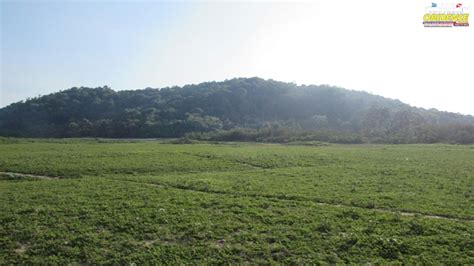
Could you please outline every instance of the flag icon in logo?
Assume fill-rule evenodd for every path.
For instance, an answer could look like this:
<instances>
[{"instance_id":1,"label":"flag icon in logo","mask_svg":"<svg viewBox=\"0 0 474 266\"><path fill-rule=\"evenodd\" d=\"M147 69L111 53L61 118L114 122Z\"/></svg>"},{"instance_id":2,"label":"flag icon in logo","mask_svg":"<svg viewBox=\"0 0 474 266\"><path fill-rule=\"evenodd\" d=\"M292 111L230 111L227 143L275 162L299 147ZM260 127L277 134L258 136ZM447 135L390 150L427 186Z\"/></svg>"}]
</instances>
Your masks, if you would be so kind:
<instances>
[{"instance_id":1,"label":"flag icon in logo","mask_svg":"<svg viewBox=\"0 0 474 266\"><path fill-rule=\"evenodd\" d=\"M457 5L456 3L456 8L459 8L463 6L461 5L463 4L459 3Z\"/></svg>"},{"instance_id":2,"label":"flag icon in logo","mask_svg":"<svg viewBox=\"0 0 474 266\"><path fill-rule=\"evenodd\" d=\"M437 7L437 4L436 3L432 3L431 7Z\"/></svg>"}]
</instances>

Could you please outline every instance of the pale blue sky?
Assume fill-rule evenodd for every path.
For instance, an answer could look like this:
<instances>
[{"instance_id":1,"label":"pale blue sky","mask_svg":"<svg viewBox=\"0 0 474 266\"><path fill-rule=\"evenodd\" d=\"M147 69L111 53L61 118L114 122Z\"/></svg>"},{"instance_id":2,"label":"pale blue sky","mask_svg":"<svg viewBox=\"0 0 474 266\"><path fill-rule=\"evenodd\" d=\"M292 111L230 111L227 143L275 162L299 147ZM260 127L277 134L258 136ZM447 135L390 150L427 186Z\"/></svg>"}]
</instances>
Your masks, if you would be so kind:
<instances>
[{"instance_id":1,"label":"pale blue sky","mask_svg":"<svg viewBox=\"0 0 474 266\"><path fill-rule=\"evenodd\" d=\"M42 95L76 86L97 86L108 85L116 90L179 85L232 78L257 76L302 84L329 84L357 90L363 90L392 98L396 98L413 105L474 115L474 85L472 72L474 59L474 28L427 29L422 26L423 9L432 1L378 1L374 0L348 1L321 0L301 3L271 3L227 2L215 3L193 2L85 1L49 2L1 1L1 68L0 107L30 97Z\"/></svg>"},{"instance_id":2,"label":"pale blue sky","mask_svg":"<svg viewBox=\"0 0 474 266\"><path fill-rule=\"evenodd\" d=\"M107 84L118 89L137 88L154 85L137 79L138 60L149 50L152 42L157 45L176 24L180 17L185 16L187 11L184 5L143 3L128 3L114 4L103 2L63 3L2 2L2 81L1 85L3 94L2 103L4 105L14 101L75 86L98 86Z\"/></svg>"}]
</instances>

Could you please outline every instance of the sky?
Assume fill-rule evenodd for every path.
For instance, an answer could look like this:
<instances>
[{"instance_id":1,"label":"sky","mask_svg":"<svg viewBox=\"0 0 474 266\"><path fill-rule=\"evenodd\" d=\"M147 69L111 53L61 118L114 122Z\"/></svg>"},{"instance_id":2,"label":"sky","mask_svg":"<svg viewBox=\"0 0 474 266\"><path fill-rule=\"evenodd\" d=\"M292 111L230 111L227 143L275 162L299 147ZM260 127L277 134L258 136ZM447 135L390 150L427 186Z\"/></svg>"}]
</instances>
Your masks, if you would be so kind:
<instances>
[{"instance_id":1,"label":"sky","mask_svg":"<svg viewBox=\"0 0 474 266\"><path fill-rule=\"evenodd\" d=\"M0 107L25 99L70 88L83 86L94 87L107 85L116 90L154 88L178 85L195 84L207 81L219 81L236 77L258 77L302 84L328 84L354 90L361 90L399 100L414 106L474 115L474 26L446 28L424 28L422 24L425 7L436 1L401 0L397 1L340 1L336 0L301 2L201 2L123 1L0 1L1 16L0 79ZM474 6L474 0L461 2L464 7Z\"/></svg>"}]
</instances>

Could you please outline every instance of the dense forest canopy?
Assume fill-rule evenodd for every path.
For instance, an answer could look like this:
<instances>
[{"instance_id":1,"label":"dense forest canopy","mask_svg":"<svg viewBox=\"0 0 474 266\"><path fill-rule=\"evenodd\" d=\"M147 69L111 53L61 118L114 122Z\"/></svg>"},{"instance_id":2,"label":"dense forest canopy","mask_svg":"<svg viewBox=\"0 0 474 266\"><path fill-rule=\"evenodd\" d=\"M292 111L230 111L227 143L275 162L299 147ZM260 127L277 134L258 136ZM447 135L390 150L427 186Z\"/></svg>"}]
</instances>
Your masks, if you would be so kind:
<instances>
[{"instance_id":1,"label":"dense forest canopy","mask_svg":"<svg viewBox=\"0 0 474 266\"><path fill-rule=\"evenodd\" d=\"M256 78L237 78L220 82L209 82L181 87L170 87L159 89L148 88L141 90L115 91L108 87L88 88L74 88L12 104L0 110L0 135L19 137L99 137L122 138L188 137L208 139L287 141L300 139L345 142L431 143L436 142L474 143L474 117L451 113L412 107L399 101L385 98L364 92L354 91L328 86L300 85Z\"/></svg>"}]
</instances>

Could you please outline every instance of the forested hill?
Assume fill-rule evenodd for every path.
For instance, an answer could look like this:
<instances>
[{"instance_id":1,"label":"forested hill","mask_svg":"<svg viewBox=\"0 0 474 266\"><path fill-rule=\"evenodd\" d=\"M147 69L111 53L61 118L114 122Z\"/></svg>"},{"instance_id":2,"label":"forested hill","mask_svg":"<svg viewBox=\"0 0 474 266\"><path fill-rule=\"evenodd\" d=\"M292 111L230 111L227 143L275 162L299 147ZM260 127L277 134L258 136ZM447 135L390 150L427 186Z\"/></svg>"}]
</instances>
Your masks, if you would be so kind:
<instances>
[{"instance_id":1,"label":"forested hill","mask_svg":"<svg viewBox=\"0 0 474 266\"><path fill-rule=\"evenodd\" d=\"M209 82L181 87L170 87L159 89L148 88L143 90L115 91L107 87L91 88L74 88L12 104L0 110L0 135L22 137L102 137L125 138L181 137L187 134L193 136L200 135L192 132L213 132L206 135L215 137L220 132L229 132L238 128L247 133L265 131L267 135L280 134L306 136L320 132L332 132L336 135L350 136L355 142L365 141L407 143L405 142L437 142L442 141L468 143L474 142L474 117L434 110L415 108L401 102L362 92L327 86L298 86L294 84L256 78L240 78L219 82Z\"/></svg>"}]
</instances>

